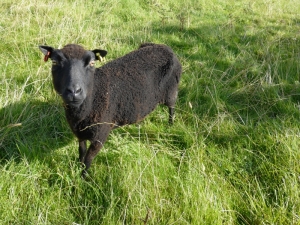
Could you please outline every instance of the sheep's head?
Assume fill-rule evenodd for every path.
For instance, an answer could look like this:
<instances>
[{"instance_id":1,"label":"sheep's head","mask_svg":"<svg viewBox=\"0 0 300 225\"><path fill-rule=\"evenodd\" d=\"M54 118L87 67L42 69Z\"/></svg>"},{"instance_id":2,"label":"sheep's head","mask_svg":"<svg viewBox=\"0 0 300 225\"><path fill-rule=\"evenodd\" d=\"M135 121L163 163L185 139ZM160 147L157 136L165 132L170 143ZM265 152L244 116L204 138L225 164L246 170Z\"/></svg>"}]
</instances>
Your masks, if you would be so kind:
<instances>
[{"instance_id":1,"label":"sheep's head","mask_svg":"<svg viewBox=\"0 0 300 225\"><path fill-rule=\"evenodd\" d=\"M39 46L40 49L45 56L43 61L48 61L48 58L50 58L52 62L52 71L53 83L54 87L57 92L62 98L66 104L72 107L79 107L91 91L91 87L93 87L93 83L95 68L95 60L99 60L107 54L107 51L98 49L90 51L85 50L84 48L78 45L74 44L69 44L60 49L55 49L49 46Z\"/></svg>"}]
</instances>

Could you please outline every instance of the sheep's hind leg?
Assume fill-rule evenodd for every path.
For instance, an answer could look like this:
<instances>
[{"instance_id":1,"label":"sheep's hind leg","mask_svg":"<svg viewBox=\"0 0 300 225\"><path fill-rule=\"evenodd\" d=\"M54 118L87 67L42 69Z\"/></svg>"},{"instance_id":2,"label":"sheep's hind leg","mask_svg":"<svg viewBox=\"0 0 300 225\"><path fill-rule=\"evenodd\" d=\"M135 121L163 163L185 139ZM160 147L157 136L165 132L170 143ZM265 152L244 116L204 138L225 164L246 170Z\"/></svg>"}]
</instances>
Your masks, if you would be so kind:
<instances>
[{"instance_id":1,"label":"sheep's hind leg","mask_svg":"<svg viewBox=\"0 0 300 225\"><path fill-rule=\"evenodd\" d=\"M177 88L177 86L175 90L175 88L171 91L169 93L167 97L167 99L165 103L165 104L169 109L169 124L173 124L174 122L175 114L174 116L175 110L175 105L178 94Z\"/></svg>"},{"instance_id":2,"label":"sheep's hind leg","mask_svg":"<svg viewBox=\"0 0 300 225\"><path fill-rule=\"evenodd\" d=\"M169 110L169 124L173 124L174 123L174 119L175 115L174 116L175 108L173 107L168 106Z\"/></svg>"}]
</instances>

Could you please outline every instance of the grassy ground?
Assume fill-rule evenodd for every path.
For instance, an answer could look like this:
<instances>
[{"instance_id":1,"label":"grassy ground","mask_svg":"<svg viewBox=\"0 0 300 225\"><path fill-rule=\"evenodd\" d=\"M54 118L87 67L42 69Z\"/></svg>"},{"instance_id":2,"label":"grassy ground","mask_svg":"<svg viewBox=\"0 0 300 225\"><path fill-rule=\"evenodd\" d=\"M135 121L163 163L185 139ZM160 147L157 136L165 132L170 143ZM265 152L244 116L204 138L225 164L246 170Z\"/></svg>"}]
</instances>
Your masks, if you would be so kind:
<instances>
[{"instance_id":1,"label":"grassy ground","mask_svg":"<svg viewBox=\"0 0 300 225\"><path fill-rule=\"evenodd\" d=\"M300 224L300 74L299 58L300 54L300 2L295 0L243 0L239 1L229 0L188 0L184 1L176 0L108 0L104 1L32 0L1 0L0 5L0 149L0 224L211 224ZM177 107L176 122L172 127L167 124L167 109L161 106L142 123L121 128L112 132L103 150L96 158L90 170L91 178L85 181L80 178L81 169L77 159L77 142L66 123L61 101L53 90L50 72L50 63L45 64L37 45L46 44L59 48L68 43L77 43L89 48L100 48L108 50L107 61L112 60L136 48L145 41L167 44L173 48L184 66Z\"/></svg>"}]
</instances>

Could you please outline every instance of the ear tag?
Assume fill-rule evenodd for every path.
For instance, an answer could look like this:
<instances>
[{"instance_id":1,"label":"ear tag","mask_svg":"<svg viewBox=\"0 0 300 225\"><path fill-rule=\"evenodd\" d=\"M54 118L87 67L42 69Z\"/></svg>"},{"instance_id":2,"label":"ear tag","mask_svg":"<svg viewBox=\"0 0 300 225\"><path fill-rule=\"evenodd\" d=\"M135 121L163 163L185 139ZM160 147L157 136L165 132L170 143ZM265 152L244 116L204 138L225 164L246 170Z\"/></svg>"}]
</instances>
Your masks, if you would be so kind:
<instances>
[{"instance_id":1,"label":"ear tag","mask_svg":"<svg viewBox=\"0 0 300 225\"><path fill-rule=\"evenodd\" d=\"M101 53L96 53L96 57L101 63L103 60L103 59L100 54Z\"/></svg>"},{"instance_id":2,"label":"ear tag","mask_svg":"<svg viewBox=\"0 0 300 225\"><path fill-rule=\"evenodd\" d=\"M49 57L51 53L52 52L48 51L44 58L44 62L47 62Z\"/></svg>"}]
</instances>

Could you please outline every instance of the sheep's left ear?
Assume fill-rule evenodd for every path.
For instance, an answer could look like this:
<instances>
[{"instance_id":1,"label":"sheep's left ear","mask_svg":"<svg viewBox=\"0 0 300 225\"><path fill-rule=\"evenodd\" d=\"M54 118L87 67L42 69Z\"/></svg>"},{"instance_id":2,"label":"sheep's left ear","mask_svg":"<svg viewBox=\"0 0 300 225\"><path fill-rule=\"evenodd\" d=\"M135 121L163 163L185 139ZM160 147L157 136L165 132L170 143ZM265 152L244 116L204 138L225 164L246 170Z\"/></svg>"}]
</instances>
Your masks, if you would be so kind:
<instances>
[{"instance_id":1,"label":"sheep's left ear","mask_svg":"<svg viewBox=\"0 0 300 225\"><path fill-rule=\"evenodd\" d=\"M95 54L95 59L101 61L102 61L102 57L105 57L107 55L107 51L99 49L96 49L91 51Z\"/></svg>"},{"instance_id":2,"label":"sheep's left ear","mask_svg":"<svg viewBox=\"0 0 300 225\"><path fill-rule=\"evenodd\" d=\"M54 48L49 46L45 46L41 45L40 47L39 45L39 48L44 55L45 55L44 60L46 63L48 60L48 58L51 58L51 55L54 50Z\"/></svg>"}]
</instances>

